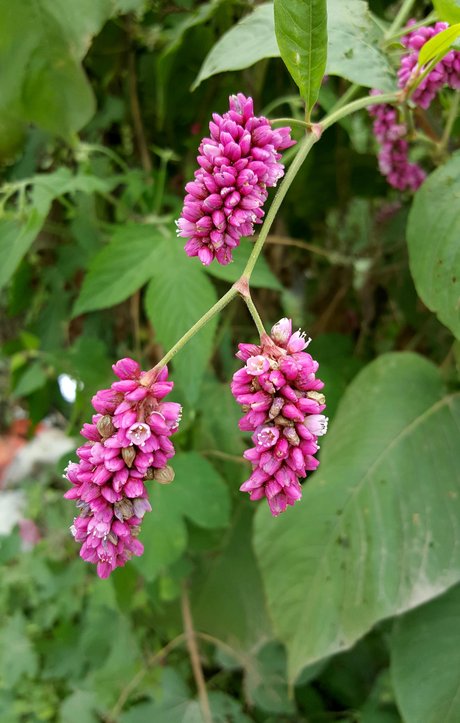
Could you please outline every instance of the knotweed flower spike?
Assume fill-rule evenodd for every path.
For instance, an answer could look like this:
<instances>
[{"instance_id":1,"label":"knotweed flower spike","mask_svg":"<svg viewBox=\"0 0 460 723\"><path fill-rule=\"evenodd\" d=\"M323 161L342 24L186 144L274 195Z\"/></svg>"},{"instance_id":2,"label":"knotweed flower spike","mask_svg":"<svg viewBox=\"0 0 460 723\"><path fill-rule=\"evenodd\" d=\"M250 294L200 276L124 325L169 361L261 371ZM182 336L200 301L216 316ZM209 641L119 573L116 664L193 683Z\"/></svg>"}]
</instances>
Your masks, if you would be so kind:
<instances>
[{"instance_id":1,"label":"knotweed flower spike","mask_svg":"<svg viewBox=\"0 0 460 723\"><path fill-rule=\"evenodd\" d=\"M254 116L252 99L240 93L229 98L230 110L222 115L213 114L213 119L209 124L210 136L203 139L199 147L198 163L200 168L194 173L195 180L186 185L187 192L181 216L177 222L179 236L189 239L184 247L189 257L198 256L204 265L209 265L215 258L221 264L225 265L232 261L232 249L239 245L240 237L254 235L254 224L260 223L264 215L263 205L267 198L267 188L275 186L284 173L284 167L279 161L281 157L279 152L296 143L290 137L291 128L273 129L268 118Z\"/></svg>"},{"instance_id":2,"label":"knotweed flower spike","mask_svg":"<svg viewBox=\"0 0 460 723\"><path fill-rule=\"evenodd\" d=\"M325 398L321 391L324 385L315 375L319 364L304 350L310 342L300 330L292 334L292 321L284 317L273 327L270 336L262 335L260 345L240 344L236 357L245 362L245 366L234 374L231 387L233 395L245 413L239 424L240 430L253 432L252 440L254 445L243 454L252 463L253 472L239 489L249 493L251 501L266 497L272 513L275 517L302 497L299 479L306 477L307 471L316 469L319 463L314 456L318 449L317 439L327 431L327 418L322 413L325 408Z\"/></svg>"},{"instance_id":3,"label":"knotweed flower spike","mask_svg":"<svg viewBox=\"0 0 460 723\"><path fill-rule=\"evenodd\" d=\"M374 133L380 146L378 158L380 170L391 186L400 190L417 190L426 177L425 171L417 164L409 161L408 127L401 121L398 110L389 105L383 104L369 107L370 114L375 118L373 126ZM411 101L424 110L428 109L438 93L445 86L458 90L460 89L460 51L451 50L422 81L411 96ZM428 40L448 27L448 23L437 22L433 27L423 27L410 32L410 27L416 22L412 20L408 24L409 33L400 40L408 52L402 56L398 76L398 86L403 89L407 87L417 70L419 51ZM372 94L376 95L381 92L373 89Z\"/></svg>"},{"instance_id":4,"label":"knotweed flower spike","mask_svg":"<svg viewBox=\"0 0 460 723\"><path fill-rule=\"evenodd\" d=\"M144 373L133 359L125 358L112 365L118 380L108 389L98 391L91 401L96 413L92 418L92 424L84 424L81 434L88 440L77 451L80 462L68 464L65 476L73 485L64 497L76 500L80 513L75 519L71 531L76 541L82 543L80 554L83 559L96 564L99 578L107 578L115 568L122 566L134 555L139 556L143 554L143 546L137 538L144 513L151 510L145 483L148 479L166 483L173 481L174 472L166 463L175 455L174 447L169 437L177 430L181 412L180 404L160 401L172 390L173 382L167 381L168 369L163 367L153 382L143 386Z\"/></svg>"}]
</instances>

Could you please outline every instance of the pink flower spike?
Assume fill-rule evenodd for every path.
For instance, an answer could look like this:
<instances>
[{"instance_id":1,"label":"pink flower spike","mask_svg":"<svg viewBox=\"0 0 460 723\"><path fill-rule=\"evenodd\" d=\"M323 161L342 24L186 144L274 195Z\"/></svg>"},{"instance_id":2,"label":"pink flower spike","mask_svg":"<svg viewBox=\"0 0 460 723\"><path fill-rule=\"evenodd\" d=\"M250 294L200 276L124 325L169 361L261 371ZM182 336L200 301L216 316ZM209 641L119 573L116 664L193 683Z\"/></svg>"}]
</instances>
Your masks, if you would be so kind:
<instances>
[{"instance_id":1,"label":"pink flower spike","mask_svg":"<svg viewBox=\"0 0 460 723\"><path fill-rule=\"evenodd\" d=\"M315 375L319 364L303 351L309 342L301 331L292 334L292 320L282 319L272 327L271 336L263 335L259 346L240 344L237 358L247 362L245 366L234 374L231 386L233 397L242 405L245 412L239 423L240 429L254 432L252 439L254 446L245 451L244 456L252 464L252 475L241 485L240 490L249 493L251 501L266 498L275 517L302 497L299 479L318 466L318 460L313 456L318 449L317 438L327 431L327 418L318 412L324 408L325 396L318 391L324 385Z\"/></svg>"},{"instance_id":2,"label":"pink flower spike","mask_svg":"<svg viewBox=\"0 0 460 723\"><path fill-rule=\"evenodd\" d=\"M68 464L66 476L72 486L64 495L66 499L74 499L80 512L71 528L75 540L81 544L80 557L96 565L98 577L106 578L118 567L124 566L133 555L140 556L143 552L143 546L137 539L144 514L151 510L145 483L164 472L169 459L174 456L174 446L169 438L178 426L181 408L179 404L159 401L172 389L173 383L167 381L167 367L162 368L156 377L156 382L148 386L141 384L145 374L132 359L122 359L112 367L121 381L113 383L111 389L99 391L93 399L93 407L101 414L93 415L92 424L86 424L82 431L88 440L77 451L80 462ZM172 482L173 470L168 467L167 475Z\"/></svg>"}]
</instances>

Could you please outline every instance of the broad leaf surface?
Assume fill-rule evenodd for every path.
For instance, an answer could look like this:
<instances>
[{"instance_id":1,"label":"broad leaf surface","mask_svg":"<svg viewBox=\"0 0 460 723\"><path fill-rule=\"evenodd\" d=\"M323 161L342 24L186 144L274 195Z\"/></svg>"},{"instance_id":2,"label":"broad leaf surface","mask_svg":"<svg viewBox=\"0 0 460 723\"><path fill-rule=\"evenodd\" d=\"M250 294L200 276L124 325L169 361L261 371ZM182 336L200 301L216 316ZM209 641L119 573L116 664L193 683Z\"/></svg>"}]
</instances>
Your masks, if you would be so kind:
<instances>
[{"instance_id":1,"label":"broad leaf surface","mask_svg":"<svg viewBox=\"0 0 460 723\"><path fill-rule=\"evenodd\" d=\"M406 723L457 723L460 716L460 647L458 643L460 632L460 587L456 586L441 597L403 616L396 624L391 643L392 677L398 705Z\"/></svg>"},{"instance_id":2,"label":"broad leaf surface","mask_svg":"<svg viewBox=\"0 0 460 723\"><path fill-rule=\"evenodd\" d=\"M304 489L303 501L276 520L263 505L256 516L255 548L265 583L271 615L278 635L288 648L290 678L294 680L305 665L349 647L379 620L403 612L436 596L460 579L460 560L456 551L460 543L460 447L458 440L460 421L460 394L447 394L436 368L423 358L408 352L383 355L365 368L350 385L343 398L331 429L322 446L322 461L318 471Z\"/></svg>"},{"instance_id":3,"label":"broad leaf surface","mask_svg":"<svg viewBox=\"0 0 460 723\"><path fill-rule=\"evenodd\" d=\"M155 578L158 573L180 557L186 547L187 539L186 518L203 528L212 529L225 527L229 520L229 497L227 487L212 465L196 452L178 453L172 462L175 472L175 479L170 485L161 485L153 481L150 494L152 511L144 517L140 539L146 545L143 557L135 559L135 564L145 577L150 580Z\"/></svg>"},{"instance_id":4,"label":"broad leaf surface","mask_svg":"<svg viewBox=\"0 0 460 723\"><path fill-rule=\"evenodd\" d=\"M6 218L0 219L0 289L9 280L15 271L19 263L30 247L43 226L44 221L44 217L35 210L32 210L26 222L22 223L15 219L10 219Z\"/></svg>"},{"instance_id":5,"label":"broad leaf surface","mask_svg":"<svg viewBox=\"0 0 460 723\"><path fill-rule=\"evenodd\" d=\"M453 333L456 337L460 339L460 216L455 200L460 198L460 153L457 153L446 163L429 176L415 195L408 221L407 233L410 267L417 291L423 301Z\"/></svg>"},{"instance_id":6,"label":"broad leaf surface","mask_svg":"<svg viewBox=\"0 0 460 723\"><path fill-rule=\"evenodd\" d=\"M182 245L176 238L170 237L162 243L160 253L152 273L153 277L148 287L145 299L145 306L147 315L154 328L156 340L160 342L166 352L218 299L212 283L203 271L201 265L190 260L183 250ZM211 354L217 318L215 317L183 347L173 362L174 378L179 384L182 392L191 404L195 404L198 397L202 378Z\"/></svg>"},{"instance_id":7,"label":"broad leaf surface","mask_svg":"<svg viewBox=\"0 0 460 723\"><path fill-rule=\"evenodd\" d=\"M304 99L308 117L318 97L325 71L327 54L327 7L326 0L274 0L274 11L275 33L282 58L300 92L300 96Z\"/></svg>"},{"instance_id":8,"label":"broad leaf surface","mask_svg":"<svg viewBox=\"0 0 460 723\"><path fill-rule=\"evenodd\" d=\"M360 0L328 0L327 6L328 10L327 26L328 40L326 72L333 75L337 75L364 86L378 88L384 91L392 91L396 85L395 75L385 55L380 49L379 44L382 39L382 32L377 26L370 15L367 3ZM219 39L205 59L193 87L194 89L204 80L218 73L246 68L265 58L276 57L280 55L275 35L273 7L273 3L263 3Z\"/></svg>"},{"instance_id":9,"label":"broad leaf surface","mask_svg":"<svg viewBox=\"0 0 460 723\"><path fill-rule=\"evenodd\" d=\"M116 228L109 242L91 261L78 298L73 311L73 316L89 311L110 307L123 301L144 285L153 274L156 268L163 244L164 238L157 229L150 226L138 224L129 224Z\"/></svg>"}]
</instances>

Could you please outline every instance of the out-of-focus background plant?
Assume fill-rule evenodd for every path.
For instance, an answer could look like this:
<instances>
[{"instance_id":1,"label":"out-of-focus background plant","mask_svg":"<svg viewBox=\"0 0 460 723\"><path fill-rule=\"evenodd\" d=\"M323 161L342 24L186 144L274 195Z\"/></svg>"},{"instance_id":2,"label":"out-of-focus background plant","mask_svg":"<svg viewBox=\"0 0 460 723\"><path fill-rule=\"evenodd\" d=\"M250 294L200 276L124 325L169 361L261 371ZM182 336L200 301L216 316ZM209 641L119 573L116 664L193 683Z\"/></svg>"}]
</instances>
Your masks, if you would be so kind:
<instances>
[{"instance_id":1,"label":"out-of-focus background plant","mask_svg":"<svg viewBox=\"0 0 460 723\"><path fill-rule=\"evenodd\" d=\"M96 390L113 382L112 362L129 355L147 369L239 278L253 244L244 239L232 265L204 267L186 256L174 232L186 182L193 176L197 147L213 112L226 111L229 95L240 91L253 97L257 114L304 119L304 110L275 42L272 4L235 0L26 0L16 3L0 0L0 433L0 721L122 722L201 722L205 696L214 722L343 721L366 723L455 723L459 721L460 631L460 402L458 397L460 249L460 176L458 90L443 87L428 108L409 105L404 118L413 160L429 175L417 192L394 190L379 172L371 118L365 110L343 119L316 144L289 191L252 278L253 295L267 328L284 315L309 332L326 390L331 429L323 443L320 468L305 485L303 501L276 520L237 491L249 470L242 456L248 437L238 430L239 410L229 390L237 341L257 340L245 304L236 300L194 338L172 362L173 399L184 404L173 485L151 487L152 512L145 516L141 537L147 551L102 582L82 559L69 532L73 509L62 498L69 484L61 477ZM373 89L396 91L404 25L410 16L423 26L439 20L460 23L459 0L388 2L384 0L328 0L328 62L312 120ZM189 656L191 637L198 644L203 681L200 706L196 689L197 661Z\"/></svg>"}]
</instances>

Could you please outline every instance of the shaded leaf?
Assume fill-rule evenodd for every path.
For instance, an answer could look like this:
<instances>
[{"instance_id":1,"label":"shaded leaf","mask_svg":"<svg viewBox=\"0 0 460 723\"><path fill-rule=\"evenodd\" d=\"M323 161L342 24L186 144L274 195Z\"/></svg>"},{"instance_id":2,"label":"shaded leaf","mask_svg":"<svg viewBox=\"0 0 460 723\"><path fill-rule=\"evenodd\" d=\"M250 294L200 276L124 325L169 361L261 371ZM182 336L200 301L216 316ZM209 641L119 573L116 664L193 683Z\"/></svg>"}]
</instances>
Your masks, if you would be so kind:
<instances>
[{"instance_id":1,"label":"shaded leaf","mask_svg":"<svg viewBox=\"0 0 460 723\"><path fill-rule=\"evenodd\" d=\"M398 704L406 723L458 723L460 710L459 688L460 672L460 649L458 645L458 639L460 632L460 587L456 586L441 597L405 615L397 621L391 643L392 676Z\"/></svg>"},{"instance_id":2,"label":"shaded leaf","mask_svg":"<svg viewBox=\"0 0 460 723\"><path fill-rule=\"evenodd\" d=\"M199 264L192 263L182 249L182 244L174 238L168 238L161 244L161 252L156 260L145 298L145 307L147 315L154 328L156 338L167 351L217 301L216 291ZM211 354L217 319L215 316L205 327L196 334L178 354L173 360L174 378L178 383L189 404L194 405L197 401L203 376Z\"/></svg>"},{"instance_id":3,"label":"shaded leaf","mask_svg":"<svg viewBox=\"0 0 460 723\"><path fill-rule=\"evenodd\" d=\"M460 394L446 395L437 369L423 358L407 352L383 355L365 368L355 379L345 393L331 429L322 446L322 464L304 490L304 500L278 519L272 519L264 505L256 514L255 547L267 592L270 611L277 633L288 649L289 679L294 680L305 665L349 647L379 620L409 609L437 595L460 579L460 564L454 551L460 542L460 448L458 444L458 431L460 424Z\"/></svg>"},{"instance_id":4,"label":"shaded leaf","mask_svg":"<svg viewBox=\"0 0 460 723\"><path fill-rule=\"evenodd\" d=\"M457 206L452 199L460 197L460 153L457 153L445 164L431 174L416 193L408 219L407 236L409 251L410 268L418 294L424 302L452 332L456 337L460 339L460 246L458 242L460 235L460 217Z\"/></svg>"},{"instance_id":5,"label":"shaded leaf","mask_svg":"<svg viewBox=\"0 0 460 723\"><path fill-rule=\"evenodd\" d=\"M154 579L159 572L179 558L186 547L187 533L184 518L188 518L198 526L209 529L224 527L228 524L229 512L229 498L226 486L212 465L195 452L179 453L174 459L173 464L176 475L173 483L166 485L154 484L150 497L153 510L144 517L140 539L145 545L144 556L133 561L144 576L149 580Z\"/></svg>"}]
</instances>

